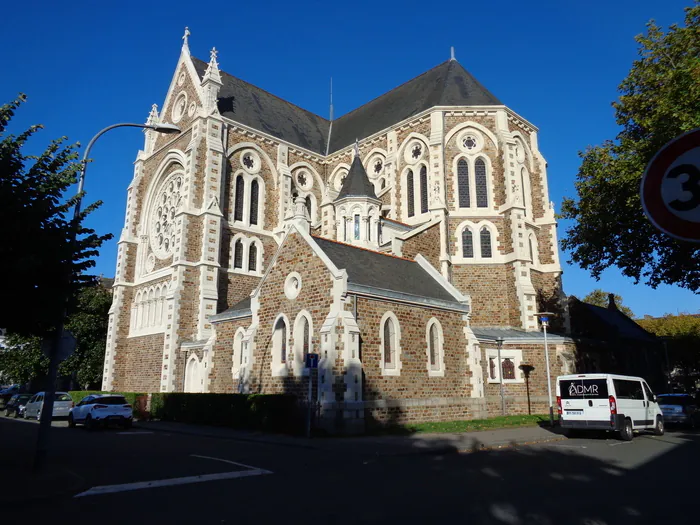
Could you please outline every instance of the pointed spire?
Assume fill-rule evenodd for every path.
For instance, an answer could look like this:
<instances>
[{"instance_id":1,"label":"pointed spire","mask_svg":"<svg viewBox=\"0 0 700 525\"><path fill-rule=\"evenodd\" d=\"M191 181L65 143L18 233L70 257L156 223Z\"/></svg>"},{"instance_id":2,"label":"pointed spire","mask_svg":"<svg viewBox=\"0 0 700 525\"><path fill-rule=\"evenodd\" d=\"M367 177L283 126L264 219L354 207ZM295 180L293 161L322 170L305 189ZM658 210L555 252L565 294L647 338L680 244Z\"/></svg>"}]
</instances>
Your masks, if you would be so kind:
<instances>
[{"instance_id":1,"label":"pointed spire","mask_svg":"<svg viewBox=\"0 0 700 525\"><path fill-rule=\"evenodd\" d=\"M373 184L369 180L368 176L360 158L359 151L359 145L356 141L355 150L355 154L349 171L344 181L336 200L347 197L367 197L373 199L377 199Z\"/></svg>"},{"instance_id":2,"label":"pointed spire","mask_svg":"<svg viewBox=\"0 0 700 525\"><path fill-rule=\"evenodd\" d=\"M157 104L153 104L150 112L146 122L146 125L152 125L159 122L158 108Z\"/></svg>"},{"instance_id":3,"label":"pointed spire","mask_svg":"<svg viewBox=\"0 0 700 525\"><path fill-rule=\"evenodd\" d=\"M210 60L202 82L204 84L208 80L210 80L217 83L222 84L219 67L217 60L217 55L218 53L215 47L210 51Z\"/></svg>"},{"instance_id":4,"label":"pointed spire","mask_svg":"<svg viewBox=\"0 0 700 525\"><path fill-rule=\"evenodd\" d=\"M188 39L191 33L190 32L188 28L189 27L185 27L184 34L182 38L183 42L182 51L188 53L189 55L189 50Z\"/></svg>"}]
</instances>

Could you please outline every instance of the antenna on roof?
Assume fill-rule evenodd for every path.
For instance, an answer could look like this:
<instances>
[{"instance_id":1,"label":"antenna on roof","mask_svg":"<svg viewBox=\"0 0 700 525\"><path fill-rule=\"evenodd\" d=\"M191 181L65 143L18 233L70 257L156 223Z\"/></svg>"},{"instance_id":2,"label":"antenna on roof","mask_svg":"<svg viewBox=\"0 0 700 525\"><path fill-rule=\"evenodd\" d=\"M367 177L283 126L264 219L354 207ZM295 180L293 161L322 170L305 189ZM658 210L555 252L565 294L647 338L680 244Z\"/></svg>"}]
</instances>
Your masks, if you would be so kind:
<instances>
[{"instance_id":1,"label":"antenna on roof","mask_svg":"<svg viewBox=\"0 0 700 525\"><path fill-rule=\"evenodd\" d=\"M456 60L455 57L455 53L454 46L451 46L450 50L451 56L450 55L450 60Z\"/></svg>"},{"instance_id":2,"label":"antenna on roof","mask_svg":"<svg viewBox=\"0 0 700 525\"><path fill-rule=\"evenodd\" d=\"M329 119L330 121L328 135L326 151L326 157L329 153L329 151L331 136L333 119L334 115L333 107L332 86L333 88L332 80L332 76L330 82L330 112Z\"/></svg>"}]
</instances>

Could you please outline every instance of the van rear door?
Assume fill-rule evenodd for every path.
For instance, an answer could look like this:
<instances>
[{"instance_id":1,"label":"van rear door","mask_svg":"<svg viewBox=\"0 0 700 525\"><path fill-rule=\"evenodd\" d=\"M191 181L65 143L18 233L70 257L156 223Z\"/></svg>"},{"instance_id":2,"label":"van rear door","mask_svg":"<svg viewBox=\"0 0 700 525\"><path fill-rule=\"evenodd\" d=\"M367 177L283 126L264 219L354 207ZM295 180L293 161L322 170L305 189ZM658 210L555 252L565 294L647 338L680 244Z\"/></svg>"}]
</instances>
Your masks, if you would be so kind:
<instances>
[{"instance_id":1,"label":"van rear door","mask_svg":"<svg viewBox=\"0 0 700 525\"><path fill-rule=\"evenodd\" d=\"M584 378L566 379L560 379L560 393L562 409L562 417L565 421L580 422L582 426L591 426L600 427L602 423L609 425L610 419L610 411L608 397L608 389L607 378Z\"/></svg>"}]
</instances>

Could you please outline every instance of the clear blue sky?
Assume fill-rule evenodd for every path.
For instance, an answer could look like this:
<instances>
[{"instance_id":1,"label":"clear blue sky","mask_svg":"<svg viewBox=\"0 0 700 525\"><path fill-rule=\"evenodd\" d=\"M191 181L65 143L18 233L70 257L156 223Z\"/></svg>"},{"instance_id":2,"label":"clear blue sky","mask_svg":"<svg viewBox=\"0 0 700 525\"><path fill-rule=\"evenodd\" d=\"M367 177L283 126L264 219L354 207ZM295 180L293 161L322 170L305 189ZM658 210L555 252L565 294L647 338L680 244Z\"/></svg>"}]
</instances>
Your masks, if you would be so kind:
<instances>
[{"instance_id":1,"label":"clear blue sky","mask_svg":"<svg viewBox=\"0 0 700 525\"><path fill-rule=\"evenodd\" d=\"M113 123L127 121L144 122L152 103L162 104L179 55L184 27L189 25L191 54L206 60L213 45L219 50L219 63L224 70L318 114L328 117L328 83L333 76L335 112L337 117L449 58L450 45L455 47L457 59L507 105L540 128L540 147L549 164L549 187L557 212L564 196L574 195L573 183L579 164L578 151L617 134L611 104L636 55L635 35L641 33L651 17L664 26L683 22L683 8L693 0L592 0L588 1L556 0L447 4L406 1L304 2L244 2L124 1L117 3L80 0L68 2L26 0L5 11L0 41L3 75L0 84L0 102L10 101L20 90L30 97L13 122L14 133L36 122L47 126L30 145L40 150L52 139L64 135L85 145L96 131ZM117 241L124 219L126 189L133 174L133 161L144 140L141 131L125 128L103 136L94 148L86 186L89 200L104 200L104 205L90 221L99 232L112 232L116 238L103 249L95 271L111 277L114 273ZM652 289L623 277L617 269L608 270L599 283L575 266L564 263L565 293L583 296L595 287L618 293L637 315L700 310L700 296L675 287ZM568 225L560 222L560 235Z\"/></svg>"}]
</instances>

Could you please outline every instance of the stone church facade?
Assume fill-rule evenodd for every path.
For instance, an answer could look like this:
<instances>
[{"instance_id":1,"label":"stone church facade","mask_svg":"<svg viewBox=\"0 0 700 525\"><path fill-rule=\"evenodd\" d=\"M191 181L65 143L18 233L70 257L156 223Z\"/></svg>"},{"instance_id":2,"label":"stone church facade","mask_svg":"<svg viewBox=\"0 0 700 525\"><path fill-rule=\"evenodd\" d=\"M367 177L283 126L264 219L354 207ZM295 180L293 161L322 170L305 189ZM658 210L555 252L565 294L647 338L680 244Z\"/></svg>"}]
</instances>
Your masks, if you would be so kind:
<instances>
[{"instance_id":1,"label":"stone church facade","mask_svg":"<svg viewBox=\"0 0 700 525\"><path fill-rule=\"evenodd\" d=\"M543 336L535 313L546 310L555 312L553 327L566 334L568 319L562 288L554 212L548 197L546 163L538 148L537 129L494 97L453 58L332 122L291 104L220 70L215 50L207 63L190 56L187 35L162 110L153 107L148 122L175 123L182 131L175 136L146 131L144 149L138 153L128 194L125 225L120 238L103 380L104 390L151 392L290 392L306 397L310 372L303 367L304 354L312 352L321 356L313 391L323 418L345 428L361 428L369 421L394 423L480 417L500 413L496 338L502 338L502 370L509 413L546 412L547 392ZM574 343L566 336L549 334L551 376L573 370Z\"/></svg>"}]
</instances>

